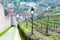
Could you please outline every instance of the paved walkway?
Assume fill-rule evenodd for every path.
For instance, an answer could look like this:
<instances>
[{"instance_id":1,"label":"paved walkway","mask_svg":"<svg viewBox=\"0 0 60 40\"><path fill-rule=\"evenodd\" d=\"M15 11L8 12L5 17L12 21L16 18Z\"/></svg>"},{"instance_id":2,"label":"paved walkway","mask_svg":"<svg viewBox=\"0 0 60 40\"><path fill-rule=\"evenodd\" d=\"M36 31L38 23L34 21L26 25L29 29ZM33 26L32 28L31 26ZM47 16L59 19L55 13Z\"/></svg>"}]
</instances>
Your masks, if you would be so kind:
<instances>
[{"instance_id":1,"label":"paved walkway","mask_svg":"<svg viewBox=\"0 0 60 40\"><path fill-rule=\"evenodd\" d=\"M0 40L21 40L20 35L19 37L18 29L16 27L12 27L4 36L0 37Z\"/></svg>"},{"instance_id":2,"label":"paved walkway","mask_svg":"<svg viewBox=\"0 0 60 40\"><path fill-rule=\"evenodd\" d=\"M21 40L21 38L19 34L18 29L16 27L15 36L14 34L14 39L12 40Z\"/></svg>"}]
</instances>

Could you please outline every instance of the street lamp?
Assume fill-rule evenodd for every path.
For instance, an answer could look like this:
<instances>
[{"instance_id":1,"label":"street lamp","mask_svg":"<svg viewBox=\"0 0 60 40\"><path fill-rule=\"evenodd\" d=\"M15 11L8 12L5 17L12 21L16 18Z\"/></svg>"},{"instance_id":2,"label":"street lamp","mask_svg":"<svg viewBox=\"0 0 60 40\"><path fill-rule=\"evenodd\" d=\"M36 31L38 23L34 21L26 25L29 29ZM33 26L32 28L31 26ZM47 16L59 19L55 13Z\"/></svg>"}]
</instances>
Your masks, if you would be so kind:
<instances>
[{"instance_id":1,"label":"street lamp","mask_svg":"<svg viewBox=\"0 0 60 40\"><path fill-rule=\"evenodd\" d=\"M48 31L49 22L48 24L49 19L49 16L47 16L47 23L46 32L46 36L49 36Z\"/></svg>"},{"instance_id":2,"label":"street lamp","mask_svg":"<svg viewBox=\"0 0 60 40\"><path fill-rule=\"evenodd\" d=\"M48 27L49 15L47 15L47 23L46 32L46 36L49 36L48 31ZM46 8L46 10L47 10L48 12L48 9L51 7Z\"/></svg>"},{"instance_id":3,"label":"street lamp","mask_svg":"<svg viewBox=\"0 0 60 40\"><path fill-rule=\"evenodd\" d=\"M28 27L28 18L26 17L25 19L26 23L26 27Z\"/></svg>"},{"instance_id":4,"label":"street lamp","mask_svg":"<svg viewBox=\"0 0 60 40\"><path fill-rule=\"evenodd\" d=\"M31 7L31 11L32 19L32 27L31 34L33 34L33 21L34 9L35 8Z\"/></svg>"}]
</instances>

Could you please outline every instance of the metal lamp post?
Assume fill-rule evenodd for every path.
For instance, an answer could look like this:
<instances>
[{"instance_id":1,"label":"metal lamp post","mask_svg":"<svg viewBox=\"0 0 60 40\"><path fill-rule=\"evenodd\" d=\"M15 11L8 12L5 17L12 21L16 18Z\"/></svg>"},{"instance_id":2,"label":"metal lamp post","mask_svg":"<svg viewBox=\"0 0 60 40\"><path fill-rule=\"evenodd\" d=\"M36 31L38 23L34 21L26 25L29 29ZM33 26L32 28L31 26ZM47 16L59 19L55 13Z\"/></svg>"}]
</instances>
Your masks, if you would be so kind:
<instances>
[{"instance_id":1,"label":"metal lamp post","mask_svg":"<svg viewBox=\"0 0 60 40\"><path fill-rule=\"evenodd\" d=\"M25 19L26 23L26 27L28 27L28 18L26 17Z\"/></svg>"},{"instance_id":2,"label":"metal lamp post","mask_svg":"<svg viewBox=\"0 0 60 40\"><path fill-rule=\"evenodd\" d=\"M31 35L33 35L33 18L34 12L34 8L32 6L31 10L32 20L32 26Z\"/></svg>"},{"instance_id":3,"label":"metal lamp post","mask_svg":"<svg viewBox=\"0 0 60 40\"><path fill-rule=\"evenodd\" d=\"M49 19L49 15L47 15L47 23L46 32L46 36L49 36L48 32L48 28L49 22L48 24ZM48 11L49 7L50 8L49 6L46 10Z\"/></svg>"},{"instance_id":4,"label":"metal lamp post","mask_svg":"<svg viewBox=\"0 0 60 40\"><path fill-rule=\"evenodd\" d=\"M46 32L46 36L49 36L48 31L49 22L48 24L49 21L49 16L47 16L47 23Z\"/></svg>"}]
</instances>

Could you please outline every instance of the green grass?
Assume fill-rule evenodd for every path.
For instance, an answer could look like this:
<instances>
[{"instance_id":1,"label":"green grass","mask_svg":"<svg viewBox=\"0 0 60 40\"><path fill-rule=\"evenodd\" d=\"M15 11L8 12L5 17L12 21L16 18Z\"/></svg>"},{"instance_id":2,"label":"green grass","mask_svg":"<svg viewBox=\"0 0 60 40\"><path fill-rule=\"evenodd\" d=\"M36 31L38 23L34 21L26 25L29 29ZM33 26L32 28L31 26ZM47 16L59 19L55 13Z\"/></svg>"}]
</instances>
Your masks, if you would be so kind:
<instances>
[{"instance_id":1,"label":"green grass","mask_svg":"<svg viewBox=\"0 0 60 40\"><path fill-rule=\"evenodd\" d=\"M22 33L20 29L18 29L20 34L21 40L25 40L25 38Z\"/></svg>"},{"instance_id":2,"label":"green grass","mask_svg":"<svg viewBox=\"0 0 60 40\"><path fill-rule=\"evenodd\" d=\"M2 37L5 33L6 35L6 32L12 27L8 27L8 28L1 33L0 32L0 37Z\"/></svg>"},{"instance_id":3,"label":"green grass","mask_svg":"<svg viewBox=\"0 0 60 40\"><path fill-rule=\"evenodd\" d=\"M55 16L57 17L49 17L49 21L48 22L47 18L45 18L39 21L40 20L36 21L36 24L40 23L40 26L42 24L43 25L47 25L47 21L49 26L54 26L54 22L56 24L60 24L60 16Z\"/></svg>"},{"instance_id":4,"label":"green grass","mask_svg":"<svg viewBox=\"0 0 60 40\"><path fill-rule=\"evenodd\" d=\"M39 28L41 27L41 23L43 27L47 26L47 23L48 23L49 27L54 27L54 23L56 23L56 24L60 24L60 16L56 16L56 17L49 17L49 21L47 20L47 18L43 18L44 19L36 20L36 21L34 21L34 27L36 26L37 27ZM28 22L29 28L26 28L26 25L25 22L20 22L21 29L26 33L29 33L31 29L31 22ZM40 40L54 40L57 37L53 35L49 37L42 38ZM57 14L59 14L58 12ZM22 38L23 39L23 37ZM47 14L46 15L47 15ZM47 21L48 21L48 22Z\"/></svg>"},{"instance_id":5,"label":"green grass","mask_svg":"<svg viewBox=\"0 0 60 40\"><path fill-rule=\"evenodd\" d=\"M57 37L54 35L46 37L43 38L38 39L40 40L57 40Z\"/></svg>"},{"instance_id":6,"label":"green grass","mask_svg":"<svg viewBox=\"0 0 60 40\"><path fill-rule=\"evenodd\" d=\"M50 36L48 36L40 38L39 40L55 40L57 37L54 35ZM25 27L25 23L23 22L21 23L20 24L20 25L24 32L26 33L30 32L30 29L29 29ZM38 24L37 26L37 27L40 26L38 27L42 26L39 24L41 22L37 22L36 21L33 23ZM21 35L22 40L25 40L22 34L21 33L22 37ZM29 22L30 24L31 24L31 22ZM31 26L31 25L30 25L30 26Z\"/></svg>"},{"instance_id":7,"label":"green grass","mask_svg":"<svg viewBox=\"0 0 60 40\"><path fill-rule=\"evenodd\" d=\"M22 33L20 31L21 40L25 40L25 39Z\"/></svg>"},{"instance_id":8,"label":"green grass","mask_svg":"<svg viewBox=\"0 0 60 40\"><path fill-rule=\"evenodd\" d=\"M21 38L21 40L26 40L22 32L21 33L21 29L26 33L24 34L29 34L31 29L31 27L29 28L27 28L25 22L20 22L19 25L20 30L19 30ZM28 25L31 26L31 23L28 22Z\"/></svg>"},{"instance_id":9,"label":"green grass","mask_svg":"<svg viewBox=\"0 0 60 40\"><path fill-rule=\"evenodd\" d=\"M19 27L23 30L24 30L25 33L30 33L31 27L28 28L28 26L27 28L25 22L20 22L20 26L22 27ZM30 25L31 25L31 24L30 23Z\"/></svg>"}]
</instances>

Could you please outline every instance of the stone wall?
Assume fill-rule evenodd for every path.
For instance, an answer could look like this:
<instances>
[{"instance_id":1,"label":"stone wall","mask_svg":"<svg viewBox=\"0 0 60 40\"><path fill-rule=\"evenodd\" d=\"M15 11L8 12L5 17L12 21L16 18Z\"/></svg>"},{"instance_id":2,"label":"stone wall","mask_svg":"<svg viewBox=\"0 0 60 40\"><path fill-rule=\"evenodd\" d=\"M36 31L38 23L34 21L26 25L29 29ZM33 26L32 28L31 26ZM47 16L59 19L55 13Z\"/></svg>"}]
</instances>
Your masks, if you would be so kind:
<instances>
[{"instance_id":1,"label":"stone wall","mask_svg":"<svg viewBox=\"0 0 60 40\"><path fill-rule=\"evenodd\" d=\"M10 20L11 22L10 17L4 15L4 9L2 4L0 2L0 34L2 32L9 27L11 23L10 24Z\"/></svg>"}]
</instances>

